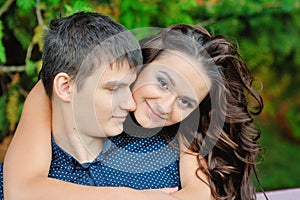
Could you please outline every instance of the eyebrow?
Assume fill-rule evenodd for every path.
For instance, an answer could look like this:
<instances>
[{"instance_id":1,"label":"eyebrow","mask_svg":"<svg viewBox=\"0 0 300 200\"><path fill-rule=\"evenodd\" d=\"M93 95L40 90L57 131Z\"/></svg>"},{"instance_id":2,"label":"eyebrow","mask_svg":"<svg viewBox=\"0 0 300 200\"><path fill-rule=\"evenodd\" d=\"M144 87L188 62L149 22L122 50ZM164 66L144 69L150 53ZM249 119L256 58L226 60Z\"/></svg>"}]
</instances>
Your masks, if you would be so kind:
<instances>
[{"instance_id":1,"label":"eyebrow","mask_svg":"<svg viewBox=\"0 0 300 200\"><path fill-rule=\"evenodd\" d=\"M175 88L176 84L174 80L175 79L172 79L170 75L165 71L160 71L158 72L162 73L167 76L167 77L171 83Z\"/></svg>"},{"instance_id":2,"label":"eyebrow","mask_svg":"<svg viewBox=\"0 0 300 200\"><path fill-rule=\"evenodd\" d=\"M189 101L191 101L194 105L195 106L199 103L195 100L189 97L185 96L183 97Z\"/></svg>"},{"instance_id":3,"label":"eyebrow","mask_svg":"<svg viewBox=\"0 0 300 200\"><path fill-rule=\"evenodd\" d=\"M167 76L171 83L175 88L176 84L174 80L175 79L172 79L170 75L165 71L160 71L158 72L162 73ZM191 102L195 105L199 104L198 103L196 100L190 97L186 96L182 97L184 98Z\"/></svg>"},{"instance_id":4,"label":"eyebrow","mask_svg":"<svg viewBox=\"0 0 300 200\"><path fill-rule=\"evenodd\" d=\"M115 81L108 81L110 82L106 82L105 85L106 86L118 86L123 87L128 86L128 83L126 83Z\"/></svg>"}]
</instances>

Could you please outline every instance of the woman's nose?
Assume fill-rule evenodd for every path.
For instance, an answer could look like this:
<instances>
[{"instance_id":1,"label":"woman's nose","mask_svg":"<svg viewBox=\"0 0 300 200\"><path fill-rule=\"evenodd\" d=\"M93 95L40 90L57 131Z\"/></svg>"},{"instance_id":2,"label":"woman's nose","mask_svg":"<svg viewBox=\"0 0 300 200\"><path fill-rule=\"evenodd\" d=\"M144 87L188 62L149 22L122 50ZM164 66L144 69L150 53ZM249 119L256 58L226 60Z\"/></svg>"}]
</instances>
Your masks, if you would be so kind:
<instances>
[{"instance_id":1,"label":"woman's nose","mask_svg":"<svg viewBox=\"0 0 300 200\"><path fill-rule=\"evenodd\" d=\"M162 113L163 114L168 114L172 112L173 106L177 97L175 94L169 93L170 94L166 95L157 102L158 104L158 111Z\"/></svg>"}]
</instances>

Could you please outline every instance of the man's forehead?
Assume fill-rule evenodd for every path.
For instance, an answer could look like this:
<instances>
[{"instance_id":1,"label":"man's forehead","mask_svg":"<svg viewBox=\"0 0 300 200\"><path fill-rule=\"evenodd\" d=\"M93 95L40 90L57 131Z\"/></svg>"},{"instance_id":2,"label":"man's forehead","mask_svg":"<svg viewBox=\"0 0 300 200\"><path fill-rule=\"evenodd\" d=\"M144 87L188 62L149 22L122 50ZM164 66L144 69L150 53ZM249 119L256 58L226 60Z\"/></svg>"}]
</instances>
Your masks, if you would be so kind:
<instances>
[{"instance_id":1,"label":"man's forehead","mask_svg":"<svg viewBox=\"0 0 300 200\"><path fill-rule=\"evenodd\" d=\"M121 60L117 60L110 63L110 66L113 70L114 68L119 69L123 68L127 69L134 68L132 67L131 67L127 59L123 59Z\"/></svg>"},{"instance_id":2,"label":"man's forehead","mask_svg":"<svg viewBox=\"0 0 300 200\"><path fill-rule=\"evenodd\" d=\"M136 68L135 67L131 67L128 62L115 62L108 65L106 65L104 70L102 71L102 75L105 75L117 77L123 78L121 77L136 76L137 72Z\"/></svg>"},{"instance_id":3,"label":"man's forehead","mask_svg":"<svg viewBox=\"0 0 300 200\"><path fill-rule=\"evenodd\" d=\"M95 67L95 71L99 72L97 73L101 72L103 73L104 71L111 70L115 71L124 70L129 70L133 69L133 72L134 71L136 67L132 67L129 63L128 60L124 59L120 60L110 61L103 59L99 59L99 62L95 62L95 63L97 67Z\"/></svg>"}]
</instances>

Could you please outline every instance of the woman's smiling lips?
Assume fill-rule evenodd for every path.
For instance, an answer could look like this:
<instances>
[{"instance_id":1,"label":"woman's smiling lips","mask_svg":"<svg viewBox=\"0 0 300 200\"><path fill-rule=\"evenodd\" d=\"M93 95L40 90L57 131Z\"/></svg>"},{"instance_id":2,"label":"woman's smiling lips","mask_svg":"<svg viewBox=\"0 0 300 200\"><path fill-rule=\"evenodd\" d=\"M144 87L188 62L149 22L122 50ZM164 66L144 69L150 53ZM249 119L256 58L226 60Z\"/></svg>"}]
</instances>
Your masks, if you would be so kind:
<instances>
[{"instance_id":1,"label":"woman's smiling lips","mask_svg":"<svg viewBox=\"0 0 300 200\"><path fill-rule=\"evenodd\" d=\"M152 108L148 103L146 100L147 109L148 113L151 117L152 118L156 119L157 120L166 120L166 118L161 116L155 112Z\"/></svg>"}]
</instances>

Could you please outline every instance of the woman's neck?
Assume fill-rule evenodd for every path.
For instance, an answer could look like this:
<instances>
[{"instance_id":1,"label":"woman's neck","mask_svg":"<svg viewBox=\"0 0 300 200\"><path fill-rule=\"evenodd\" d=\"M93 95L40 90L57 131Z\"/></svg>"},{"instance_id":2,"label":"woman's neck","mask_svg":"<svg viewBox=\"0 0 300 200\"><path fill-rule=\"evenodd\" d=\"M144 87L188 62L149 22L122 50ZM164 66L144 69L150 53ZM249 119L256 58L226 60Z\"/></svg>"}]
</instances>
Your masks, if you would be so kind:
<instances>
[{"instance_id":1,"label":"woman's neck","mask_svg":"<svg viewBox=\"0 0 300 200\"><path fill-rule=\"evenodd\" d=\"M165 127L148 128L142 127L137 121L135 117L133 112L131 112L127 117L126 121L124 123L124 132L129 135L136 137L143 138L150 137L159 133Z\"/></svg>"}]
</instances>

